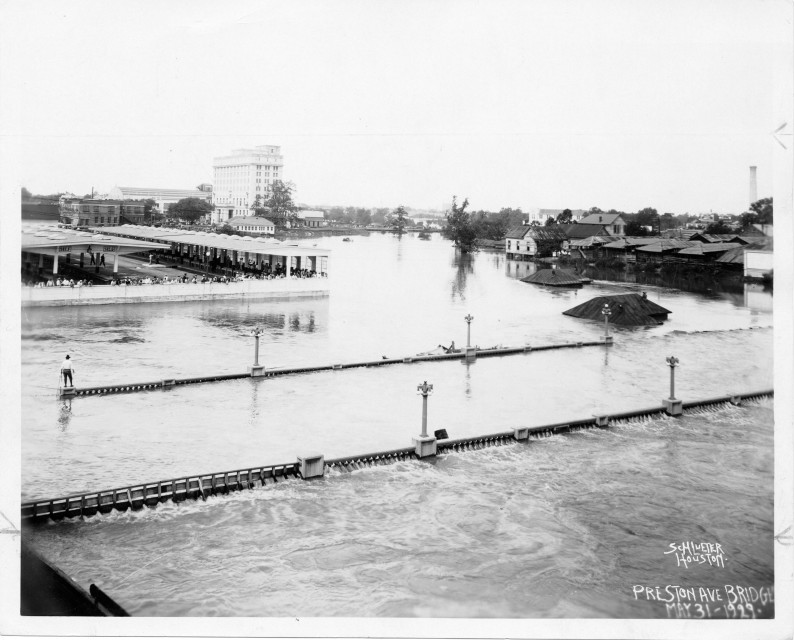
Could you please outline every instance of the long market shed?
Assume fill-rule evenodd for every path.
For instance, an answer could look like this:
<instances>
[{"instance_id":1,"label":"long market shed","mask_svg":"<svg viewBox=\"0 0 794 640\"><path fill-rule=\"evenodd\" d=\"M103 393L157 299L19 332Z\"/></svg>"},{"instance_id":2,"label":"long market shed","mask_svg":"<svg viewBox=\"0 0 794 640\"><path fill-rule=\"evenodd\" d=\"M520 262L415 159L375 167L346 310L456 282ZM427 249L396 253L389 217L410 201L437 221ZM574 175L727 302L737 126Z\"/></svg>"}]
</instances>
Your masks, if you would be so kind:
<instances>
[{"instance_id":1,"label":"long market shed","mask_svg":"<svg viewBox=\"0 0 794 640\"><path fill-rule=\"evenodd\" d=\"M150 241L159 243L159 249L168 252L174 258L189 258L201 265L208 264L215 264L232 268L246 266L260 269L265 265L272 267L280 264L286 268L307 269L320 274L327 274L330 250L318 247L314 245L285 243L269 238L220 234L208 232L130 225L122 225L115 227L103 227L101 232L117 236Z\"/></svg>"}]
</instances>

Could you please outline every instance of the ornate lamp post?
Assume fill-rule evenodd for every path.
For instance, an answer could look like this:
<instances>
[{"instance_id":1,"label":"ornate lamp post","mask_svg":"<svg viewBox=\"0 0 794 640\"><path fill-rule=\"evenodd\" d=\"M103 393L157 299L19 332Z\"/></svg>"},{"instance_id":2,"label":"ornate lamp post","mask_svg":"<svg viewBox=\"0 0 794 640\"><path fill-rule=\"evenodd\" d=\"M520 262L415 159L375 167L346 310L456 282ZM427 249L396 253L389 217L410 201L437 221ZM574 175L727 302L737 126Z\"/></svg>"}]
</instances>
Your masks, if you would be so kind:
<instances>
[{"instance_id":1,"label":"ornate lamp post","mask_svg":"<svg viewBox=\"0 0 794 640\"><path fill-rule=\"evenodd\" d=\"M427 399L433 390L433 385L426 382L425 380L421 385L418 385L417 389L423 398L422 417L422 426L421 437L427 437Z\"/></svg>"},{"instance_id":2,"label":"ornate lamp post","mask_svg":"<svg viewBox=\"0 0 794 640\"><path fill-rule=\"evenodd\" d=\"M678 416L683 414L682 400L676 399L675 396L674 377L675 367L679 364L679 359L674 356L666 357L666 361L670 368L670 398L663 400L666 413L673 416Z\"/></svg>"},{"instance_id":3,"label":"ornate lamp post","mask_svg":"<svg viewBox=\"0 0 794 640\"><path fill-rule=\"evenodd\" d=\"M259 366L259 360L258 362L259 354L259 340L261 333L262 335L262 330L258 327L256 327L252 335L255 337L255 352L254 365L255 367Z\"/></svg>"},{"instance_id":4,"label":"ornate lamp post","mask_svg":"<svg viewBox=\"0 0 794 640\"><path fill-rule=\"evenodd\" d=\"M604 338L605 344L611 343L612 339L609 335L609 318L612 313L608 303L605 303L603 308L601 312L604 317L605 325L605 331Z\"/></svg>"},{"instance_id":5,"label":"ornate lamp post","mask_svg":"<svg viewBox=\"0 0 794 640\"><path fill-rule=\"evenodd\" d=\"M674 374L675 368L679 362L678 358L674 356L666 357L666 361L670 368L670 399L675 401Z\"/></svg>"},{"instance_id":6,"label":"ornate lamp post","mask_svg":"<svg viewBox=\"0 0 794 640\"><path fill-rule=\"evenodd\" d=\"M264 375L265 367L259 364L259 339L263 332L260 327L256 327L252 334L255 339L255 352L254 363L251 368L251 377L258 377Z\"/></svg>"},{"instance_id":7,"label":"ornate lamp post","mask_svg":"<svg viewBox=\"0 0 794 640\"><path fill-rule=\"evenodd\" d=\"M420 435L413 438L413 443L415 448L415 452L418 457L434 456L436 453L436 445L437 439L433 436L428 436L427 431L427 399L433 390L433 385L425 381L417 387L418 394L422 396L423 405L422 408L422 430Z\"/></svg>"},{"instance_id":8,"label":"ornate lamp post","mask_svg":"<svg viewBox=\"0 0 794 640\"><path fill-rule=\"evenodd\" d=\"M471 347L470 346L470 331L471 323L474 318L470 315L472 314L467 314L464 319L466 320L467 324L467 348Z\"/></svg>"}]
</instances>

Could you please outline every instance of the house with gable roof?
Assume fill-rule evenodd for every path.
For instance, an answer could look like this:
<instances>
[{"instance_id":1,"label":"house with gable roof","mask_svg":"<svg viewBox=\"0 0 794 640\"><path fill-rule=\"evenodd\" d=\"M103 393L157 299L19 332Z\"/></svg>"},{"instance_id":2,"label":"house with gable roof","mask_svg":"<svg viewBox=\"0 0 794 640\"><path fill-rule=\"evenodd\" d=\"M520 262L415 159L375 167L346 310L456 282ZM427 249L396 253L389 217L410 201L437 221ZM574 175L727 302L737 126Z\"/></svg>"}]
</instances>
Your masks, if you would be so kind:
<instances>
[{"instance_id":1,"label":"house with gable roof","mask_svg":"<svg viewBox=\"0 0 794 640\"><path fill-rule=\"evenodd\" d=\"M625 235L626 223L621 214L595 213L586 216L579 221L580 225L603 225L607 234L614 236L621 236Z\"/></svg>"},{"instance_id":2,"label":"house with gable roof","mask_svg":"<svg viewBox=\"0 0 794 640\"><path fill-rule=\"evenodd\" d=\"M536 257L542 257L550 255L558 251L568 251L568 238L565 232L564 225L537 226L533 225L521 225L510 230L505 237L505 250L507 259L520 260L530 260Z\"/></svg>"}]
</instances>

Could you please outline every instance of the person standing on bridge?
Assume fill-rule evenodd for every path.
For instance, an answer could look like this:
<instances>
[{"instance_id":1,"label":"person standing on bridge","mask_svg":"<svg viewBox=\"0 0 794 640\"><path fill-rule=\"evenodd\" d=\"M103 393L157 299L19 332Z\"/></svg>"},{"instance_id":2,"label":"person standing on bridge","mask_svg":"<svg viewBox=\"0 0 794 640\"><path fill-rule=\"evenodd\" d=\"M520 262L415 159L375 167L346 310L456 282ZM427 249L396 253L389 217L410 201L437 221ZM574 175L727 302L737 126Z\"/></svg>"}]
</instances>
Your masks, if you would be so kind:
<instances>
[{"instance_id":1,"label":"person standing on bridge","mask_svg":"<svg viewBox=\"0 0 794 640\"><path fill-rule=\"evenodd\" d=\"M73 364L71 360L69 355L67 354L62 364L61 369L61 373L63 374L64 382L64 386L73 386L72 371L73 373Z\"/></svg>"}]
</instances>

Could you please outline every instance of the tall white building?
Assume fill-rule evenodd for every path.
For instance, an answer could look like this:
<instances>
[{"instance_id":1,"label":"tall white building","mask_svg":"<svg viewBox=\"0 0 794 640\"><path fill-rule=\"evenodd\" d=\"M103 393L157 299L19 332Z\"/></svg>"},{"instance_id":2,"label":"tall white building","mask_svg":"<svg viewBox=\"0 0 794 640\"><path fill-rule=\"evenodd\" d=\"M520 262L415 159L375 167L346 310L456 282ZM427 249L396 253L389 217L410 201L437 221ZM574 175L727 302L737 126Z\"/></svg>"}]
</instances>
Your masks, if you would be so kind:
<instances>
[{"instance_id":1,"label":"tall white building","mask_svg":"<svg viewBox=\"0 0 794 640\"><path fill-rule=\"evenodd\" d=\"M218 223L224 222L235 216L246 216L251 214L251 208L258 194L263 201L270 196L273 180L283 180L283 159L280 146L263 145L250 148L234 150L230 155L214 158L213 205L214 203L213 222Z\"/></svg>"}]
</instances>

